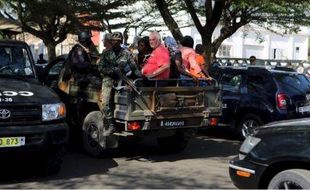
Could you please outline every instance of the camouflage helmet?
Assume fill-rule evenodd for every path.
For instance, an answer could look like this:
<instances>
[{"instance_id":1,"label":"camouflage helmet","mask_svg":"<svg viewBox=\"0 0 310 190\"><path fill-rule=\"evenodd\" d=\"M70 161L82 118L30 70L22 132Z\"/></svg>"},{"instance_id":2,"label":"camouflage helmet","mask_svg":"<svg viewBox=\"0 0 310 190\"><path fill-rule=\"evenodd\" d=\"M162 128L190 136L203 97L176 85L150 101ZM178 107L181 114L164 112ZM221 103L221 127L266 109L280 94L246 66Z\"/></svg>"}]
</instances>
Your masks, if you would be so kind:
<instances>
[{"instance_id":1,"label":"camouflage helmet","mask_svg":"<svg viewBox=\"0 0 310 190\"><path fill-rule=\"evenodd\" d=\"M122 41L123 40L123 36L121 32L116 32L112 33L112 40L117 40Z\"/></svg>"},{"instance_id":2,"label":"camouflage helmet","mask_svg":"<svg viewBox=\"0 0 310 190\"><path fill-rule=\"evenodd\" d=\"M106 40L111 40L112 38L112 34L111 33L107 33L105 34L103 39Z\"/></svg>"},{"instance_id":3,"label":"camouflage helmet","mask_svg":"<svg viewBox=\"0 0 310 190\"><path fill-rule=\"evenodd\" d=\"M92 36L91 31L87 30L89 31L81 31L78 35L78 41L80 42L84 42L90 39L91 39Z\"/></svg>"}]
</instances>

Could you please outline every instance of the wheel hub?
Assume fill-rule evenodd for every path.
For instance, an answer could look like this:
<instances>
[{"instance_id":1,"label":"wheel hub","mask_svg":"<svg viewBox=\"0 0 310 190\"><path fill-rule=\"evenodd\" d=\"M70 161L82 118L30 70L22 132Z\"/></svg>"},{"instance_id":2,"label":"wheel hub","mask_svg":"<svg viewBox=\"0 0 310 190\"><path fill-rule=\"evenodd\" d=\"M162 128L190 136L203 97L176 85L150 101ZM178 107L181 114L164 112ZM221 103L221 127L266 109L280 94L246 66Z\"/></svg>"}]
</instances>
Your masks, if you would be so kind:
<instances>
[{"instance_id":1,"label":"wheel hub","mask_svg":"<svg viewBox=\"0 0 310 190\"><path fill-rule=\"evenodd\" d=\"M90 145L95 146L97 141L98 141L99 133L98 127L94 124L89 124L86 129L87 132L88 142Z\"/></svg>"},{"instance_id":2,"label":"wheel hub","mask_svg":"<svg viewBox=\"0 0 310 190\"><path fill-rule=\"evenodd\" d=\"M254 120L248 120L244 122L242 126L242 134L245 138L247 136L254 131L254 129L258 127L260 125Z\"/></svg>"},{"instance_id":3,"label":"wheel hub","mask_svg":"<svg viewBox=\"0 0 310 190\"><path fill-rule=\"evenodd\" d=\"M278 184L279 185L275 188L278 189L303 189L303 187L302 187L298 184L297 183L292 181L287 180L285 181L284 181Z\"/></svg>"}]
</instances>

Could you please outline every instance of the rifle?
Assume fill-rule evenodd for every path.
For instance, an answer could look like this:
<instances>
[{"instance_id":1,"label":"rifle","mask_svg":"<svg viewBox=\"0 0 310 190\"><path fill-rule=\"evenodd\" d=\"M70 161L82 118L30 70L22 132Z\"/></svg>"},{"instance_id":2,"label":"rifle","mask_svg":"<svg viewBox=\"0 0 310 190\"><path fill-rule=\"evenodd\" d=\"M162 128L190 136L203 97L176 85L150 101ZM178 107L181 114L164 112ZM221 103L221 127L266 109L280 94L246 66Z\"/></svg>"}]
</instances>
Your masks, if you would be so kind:
<instances>
[{"instance_id":1,"label":"rifle","mask_svg":"<svg viewBox=\"0 0 310 190\"><path fill-rule=\"evenodd\" d=\"M156 113L150 108L149 108L148 104L142 96L141 93L136 87L132 81L126 76L122 73L118 67L114 67L113 69L115 74L119 76L118 77L128 84L138 95L142 97L141 100L143 104L144 104L147 109L151 111L152 115L156 115Z\"/></svg>"},{"instance_id":2,"label":"rifle","mask_svg":"<svg viewBox=\"0 0 310 190\"><path fill-rule=\"evenodd\" d=\"M112 68L114 69L114 72L117 76L118 74L118 77L128 84L138 95L141 95L141 93L136 87L132 81L126 76L122 73L118 67L114 67L116 68Z\"/></svg>"}]
</instances>

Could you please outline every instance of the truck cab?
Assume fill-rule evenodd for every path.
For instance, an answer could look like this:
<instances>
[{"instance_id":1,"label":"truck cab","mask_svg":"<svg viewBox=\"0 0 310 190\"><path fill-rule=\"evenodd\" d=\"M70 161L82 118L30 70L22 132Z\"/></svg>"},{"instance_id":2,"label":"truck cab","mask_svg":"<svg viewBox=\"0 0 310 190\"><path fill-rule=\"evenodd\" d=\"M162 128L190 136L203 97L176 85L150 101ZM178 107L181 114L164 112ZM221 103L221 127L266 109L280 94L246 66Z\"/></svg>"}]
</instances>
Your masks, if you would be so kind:
<instances>
[{"instance_id":1,"label":"truck cab","mask_svg":"<svg viewBox=\"0 0 310 190\"><path fill-rule=\"evenodd\" d=\"M66 111L65 106L60 100L57 94L47 87L38 81L34 65L33 57L27 44L21 41L9 40L0 40L0 131L0 151L2 155L10 155L11 153L26 154L35 159L39 158L38 163L43 164L44 171L50 173L54 173L60 170L64 146L67 140L68 129L65 121ZM40 156L33 156L36 152Z\"/></svg>"}]
</instances>

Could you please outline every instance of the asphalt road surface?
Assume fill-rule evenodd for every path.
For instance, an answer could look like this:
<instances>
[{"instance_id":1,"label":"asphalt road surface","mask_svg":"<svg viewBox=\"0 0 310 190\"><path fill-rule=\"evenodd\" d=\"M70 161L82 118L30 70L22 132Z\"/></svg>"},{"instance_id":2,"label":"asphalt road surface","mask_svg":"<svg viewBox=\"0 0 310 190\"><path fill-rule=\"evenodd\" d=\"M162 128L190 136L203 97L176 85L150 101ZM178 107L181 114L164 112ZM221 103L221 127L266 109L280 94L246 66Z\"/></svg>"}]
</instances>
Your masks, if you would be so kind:
<instances>
[{"instance_id":1,"label":"asphalt road surface","mask_svg":"<svg viewBox=\"0 0 310 190\"><path fill-rule=\"evenodd\" d=\"M78 188L96 189L109 188L125 189L132 188L205 188L209 189L214 188L218 189L231 188L235 188L229 177L228 168L228 160L237 155L240 144L240 142L231 138L229 132L223 132L220 130L208 130L191 140L187 148L182 153L166 155L160 153L153 139L149 139L139 143L124 142L120 148L110 152L103 158L92 158L86 155L80 149L72 148L66 153L62 169L57 175L45 176L35 171L31 164L23 163L23 158L19 158L5 163L1 163L0 189L9 188L20 188L25 189L36 188L40 189L55 188L67 188L71 189Z\"/></svg>"}]
</instances>

